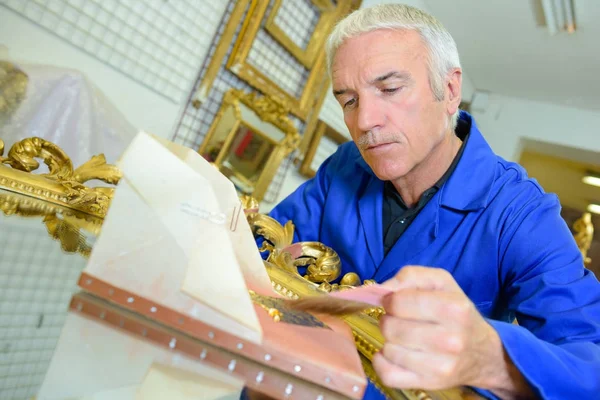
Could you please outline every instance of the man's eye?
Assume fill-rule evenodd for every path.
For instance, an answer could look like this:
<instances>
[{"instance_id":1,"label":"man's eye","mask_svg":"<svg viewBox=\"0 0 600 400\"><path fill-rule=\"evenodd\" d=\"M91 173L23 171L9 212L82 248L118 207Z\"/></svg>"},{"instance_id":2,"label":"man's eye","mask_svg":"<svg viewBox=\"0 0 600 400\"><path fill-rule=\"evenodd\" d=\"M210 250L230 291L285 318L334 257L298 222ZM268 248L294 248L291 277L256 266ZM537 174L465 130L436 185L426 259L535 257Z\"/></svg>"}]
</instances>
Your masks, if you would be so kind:
<instances>
[{"instance_id":1,"label":"man's eye","mask_svg":"<svg viewBox=\"0 0 600 400\"><path fill-rule=\"evenodd\" d=\"M354 104L356 100L355 99L351 99L345 103L343 107L346 108L353 105Z\"/></svg>"},{"instance_id":2,"label":"man's eye","mask_svg":"<svg viewBox=\"0 0 600 400\"><path fill-rule=\"evenodd\" d=\"M397 92L400 88L386 88L382 90L384 93L388 93L389 94Z\"/></svg>"}]
</instances>

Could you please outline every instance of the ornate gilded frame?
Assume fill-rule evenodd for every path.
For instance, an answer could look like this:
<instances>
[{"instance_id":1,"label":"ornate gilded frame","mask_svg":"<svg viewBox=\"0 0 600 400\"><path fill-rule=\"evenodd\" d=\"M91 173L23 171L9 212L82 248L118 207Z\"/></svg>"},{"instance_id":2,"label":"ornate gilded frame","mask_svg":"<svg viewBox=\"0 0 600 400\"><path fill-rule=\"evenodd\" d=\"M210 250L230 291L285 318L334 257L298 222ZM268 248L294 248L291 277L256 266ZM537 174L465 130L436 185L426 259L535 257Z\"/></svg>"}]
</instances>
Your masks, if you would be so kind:
<instances>
[{"instance_id":1,"label":"ornate gilded frame","mask_svg":"<svg viewBox=\"0 0 600 400\"><path fill-rule=\"evenodd\" d=\"M257 115L261 120L274 126L284 134L283 140L279 142L272 142L274 147L257 181L253 186L252 196L260 201L264 196L282 160L292 152L298 145L300 136L292 122L288 117L289 109L282 103L276 99L265 96L259 96L255 93L248 93L235 89L230 89L224 96L221 106L211 126L198 151L201 155L205 153L215 134L220 124L226 116L228 109L233 108L236 120L231 129L214 163L217 168L223 169L223 161L230 151L230 147L238 128L242 125L249 126L253 125L243 119L240 104L245 105ZM252 127L255 132L260 133L260 129Z\"/></svg>"},{"instance_id":2,"label":"ornate gilded frame","mask_svg":"<svg viewBox=\"0 0 600 400\"><path fill-rule=\"evenodd\" d=\"M123 174L113 165L107 164L103 154L95 156L75 170L71 161L64 151L54 144L38 137L24 139L14 144L8 152L7 157L3 157L4 151L4 142L0 139L0 188L13 192L22 194L99 217L105 217L115 188L107 187L88 187L83 184L89 180L98 179L115 186ZM44 174L33 174L40 166L38 158L42 160L48 166L49 172Z\"/></svg>"},{"instance_id":3,"label":"ornate gilded frame","mask_svg":"<svg viewBox=\"0 0 600 400\"><path fill-rule=\"evenodd\" d=\"M309 178L315 177L316 171L311 166L315 155L323 137L329 138L339 145L351 140L346 137L332 128L324 122L319 120L314 134L299 169L300 173Z\"/></svg>"},{"instance_id":4,"label":"ornate gilded frame","mask_svg":"<svg viewBox=\"0 0 600 400\"><path fill-rule=\"evenodd\" d=\"M312 3L319 9L321 13L310 40L305 49L297 45L275 21L283 0L273 0L275 1L264 28L281 44L299 61L307 68L312 67L326 38L326 36L336 16L336 6L326 0L312 0Z\"/></svg>"},{"instance_id":5,"label":"ornate gilded frame","mask_svg":"<svg viewBox=\"0 0 600 400\"><path fill-rule=\"evenodd\" d=\"M55 240L59 242L62 250L68 253L79 253L85 257L90 257L92 245L86 241L86 233L90 233L95 236L99 235L104 219L91 215L35 198L12 192L5 192L0 189L0 210L7 216L15 215L26 218L42 218L48 234Z\"/></svg>"}]
</instances>

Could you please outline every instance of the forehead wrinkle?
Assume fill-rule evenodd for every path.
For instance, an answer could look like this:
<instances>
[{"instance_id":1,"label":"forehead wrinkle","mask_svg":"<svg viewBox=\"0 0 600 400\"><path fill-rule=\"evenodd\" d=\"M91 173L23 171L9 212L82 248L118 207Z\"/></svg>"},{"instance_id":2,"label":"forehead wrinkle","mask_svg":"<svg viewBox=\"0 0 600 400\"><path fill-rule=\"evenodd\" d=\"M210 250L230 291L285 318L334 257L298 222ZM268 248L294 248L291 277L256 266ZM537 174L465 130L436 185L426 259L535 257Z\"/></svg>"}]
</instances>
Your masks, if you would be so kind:
<instances>
[{"instance_id":1,"label":"forehead wrinkle","mask_svg":"<svg viewBox=\"0 0 600 400\"><path fill-rule=\"evenodd\" d=\"M341 45L335 55L332 71L332 83L342 83L333 89L334 93L340 94L355 91L360 87L367 85L372 85L375 79L391 71L405 72L414 81L412 74L404 70L404 64L417 60L424 61L428 66L428 51L420 35L414 31L380 30L371 32L349 39ZM378 45L382 39L388 40L385 47ZM346 82L341 82L340 75ZM352 87L357 84L356 88Z\"/></svg>"}]
</instances>

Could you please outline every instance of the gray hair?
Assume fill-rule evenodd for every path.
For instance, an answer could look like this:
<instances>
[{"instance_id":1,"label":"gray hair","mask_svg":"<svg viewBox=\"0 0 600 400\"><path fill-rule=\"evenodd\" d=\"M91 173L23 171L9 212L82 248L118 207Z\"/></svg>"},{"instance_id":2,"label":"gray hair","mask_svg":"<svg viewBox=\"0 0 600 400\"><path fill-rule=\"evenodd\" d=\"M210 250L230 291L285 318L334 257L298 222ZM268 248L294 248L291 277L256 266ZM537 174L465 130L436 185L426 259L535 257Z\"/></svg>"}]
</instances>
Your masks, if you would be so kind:
<instances>
[{"instance_id":1,"label":"gray hair","mask_svg":"<svg viewBox=\"0 0 600 400\"><path fill-rule=\"evenodd\" d=\"M347 16L335 26L326 43L327 64L330 77L331 77L333 60L337 51L344 41L362 34L381 29L400 30L413 30L419 33L429 51L428 61L430 86L436 100L440 101L444 99L444 83L447 73L455 68L460 68L460 61L456 44L451 35L437 19L421 10L407 5L399 4L382 4L373 7L357 10ZM452 116L452 123L455 127L459 111Z\"/></svg>"}]
</instances>

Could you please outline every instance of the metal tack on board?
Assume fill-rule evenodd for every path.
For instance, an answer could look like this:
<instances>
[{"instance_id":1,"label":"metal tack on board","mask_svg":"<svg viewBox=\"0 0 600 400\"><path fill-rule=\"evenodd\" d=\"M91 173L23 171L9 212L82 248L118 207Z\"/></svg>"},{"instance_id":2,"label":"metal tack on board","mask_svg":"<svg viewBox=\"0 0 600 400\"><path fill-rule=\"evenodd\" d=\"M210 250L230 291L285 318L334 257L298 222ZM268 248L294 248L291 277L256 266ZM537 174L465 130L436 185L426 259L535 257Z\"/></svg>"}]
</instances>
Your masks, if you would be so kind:
<instances>
[{"instance_id":1,"label":"metal tack on board","mask_svg":"<svg viewBox=\"0 0 600 400\"><path fill-rule=\"evenodd\" d=\"M285 392L284 392L286 396L290 396L292 393L293 389L293 385L289 383L288 383L285 389Z\"/></svg>"},{"instance_id":2,"label":"metal tack on board","mask_svg":"<svg viewBox=\"0 0 600 400\"><path fill-rule=\"evenodd\" d=\"M228 365L228 368L229 372L233 372L235 369L236 364L236 360L231 360Z\"/></svg>"},{"instance_id":3,"label":"metal tack on board","mask_svg":"<svg viewBox=\"0 0 600 400\"><path fill-rule=\"evenodd\" d=\"M264 379L264 373L265 372L261 371L257 374L256 378L256 382L258 383L261 383Z\"/></svg>"}]
</instances>

